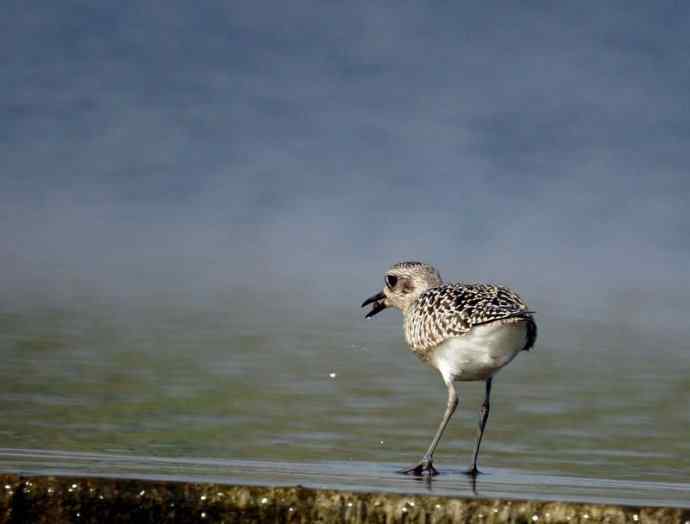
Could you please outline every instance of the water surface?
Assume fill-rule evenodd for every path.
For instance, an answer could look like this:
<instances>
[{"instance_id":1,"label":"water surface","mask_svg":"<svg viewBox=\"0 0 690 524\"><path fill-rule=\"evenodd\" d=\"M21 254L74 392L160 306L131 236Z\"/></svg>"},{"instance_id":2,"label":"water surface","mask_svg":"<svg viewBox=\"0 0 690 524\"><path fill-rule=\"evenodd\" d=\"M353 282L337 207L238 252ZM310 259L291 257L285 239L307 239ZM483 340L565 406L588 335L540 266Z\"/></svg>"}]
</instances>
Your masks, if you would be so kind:
<instances>
[{"instance_id":1,"label":"water surface","mask_svg":"<svg viewBox=\"0 0 690 524\"><path fill-rule=\"evenodd\" d=\"M199 305L135 305L94 303L48 308L3 306L0 312L0 398L2 414L0 418L0 468L6 472L25 468L32 449L43 466L68 462L69 453L85 454L77 461L86 470L91 459L113 469L113 461L93 457L127 457L129 467L140 461L140 473L154 475L173 466L183 475L208 460L227 478L241 464L261 464L262 479L283 479L306 469L314 480L327 471L340 471L353 483L357 472L366 471L364 485L382 476L390 480L395 468L412 465L422 455L443 413L446 394L438 373L420 363L404 346L397 312L385 312L372 321L363 321L357 308L324 307L311 309L273 300L243 299ZM618 324L540 315L540 338L533 352L523 353L496 377L491 412L480 462L502 485L492 491L521 493L525 485L546 486L550 479L595 479L590 482L623 482L631 494L644 492L648 483L685 490L690 483L690 350L681 337ZM480 383L460 383L461 403L434 458L438 468L450 476L434 485L464 491L460 470L469 464L483 387ZM572 496L578 496L578 481L550 481Z\"/></svg>"}]
</instances>

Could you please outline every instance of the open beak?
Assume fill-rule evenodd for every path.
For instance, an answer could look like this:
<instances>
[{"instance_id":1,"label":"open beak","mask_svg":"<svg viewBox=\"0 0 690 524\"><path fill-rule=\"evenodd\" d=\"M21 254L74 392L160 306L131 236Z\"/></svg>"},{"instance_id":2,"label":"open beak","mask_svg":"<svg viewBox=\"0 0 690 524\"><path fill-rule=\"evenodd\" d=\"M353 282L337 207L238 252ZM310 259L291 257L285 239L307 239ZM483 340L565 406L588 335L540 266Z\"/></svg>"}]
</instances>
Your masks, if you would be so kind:
<instances>
[{"instance_id":1,"label":"open beak","mask_svg":"<svg viewBox=\"0 0 690 524\"><path fill-rule=\"evenodd\" d=\"M374 304L372 308L365 316L365 318L370 318L377 314L388 307L385 303L385 296L383 292L379 292L365 300L360 307L364 307L370 304Z\"/></svg>"}]
</instances>

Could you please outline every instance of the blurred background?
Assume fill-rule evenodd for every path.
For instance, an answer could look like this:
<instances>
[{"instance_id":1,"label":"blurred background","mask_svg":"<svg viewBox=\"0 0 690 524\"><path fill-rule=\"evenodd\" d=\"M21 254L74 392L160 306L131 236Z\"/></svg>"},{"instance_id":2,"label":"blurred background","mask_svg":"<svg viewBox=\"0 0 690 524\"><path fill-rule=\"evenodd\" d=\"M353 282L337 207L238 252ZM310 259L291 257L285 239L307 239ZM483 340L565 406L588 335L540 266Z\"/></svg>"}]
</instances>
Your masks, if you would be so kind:
<instances>
[{"instance_id":1,"label":"blurred background","mask_svg":"<svg viewBox=\"0 0 690 524\"><path fill-rule=\"evenodd\" d=\"M106 451L151 456L220 457L299 461L352 460L412 464L425 449L444 408L445 392L439 376L416 361L403 342L399 315L392 310L364 323L358 303L381 288L386 267L400 260L424 260L437 266L445 280L496 281L515 287L537 312L541 339L498 376L483 460L491 466L604 477L687 480L690 473L690 346L688 342L690 226L690 7L680 2L471 3L273 2L22 2L4 1L0 23L0 115L0 436L5 447ZM463 404L437 455L461 466L469 461L482 385L462 385Z\"/></svg>"}]
</instances>

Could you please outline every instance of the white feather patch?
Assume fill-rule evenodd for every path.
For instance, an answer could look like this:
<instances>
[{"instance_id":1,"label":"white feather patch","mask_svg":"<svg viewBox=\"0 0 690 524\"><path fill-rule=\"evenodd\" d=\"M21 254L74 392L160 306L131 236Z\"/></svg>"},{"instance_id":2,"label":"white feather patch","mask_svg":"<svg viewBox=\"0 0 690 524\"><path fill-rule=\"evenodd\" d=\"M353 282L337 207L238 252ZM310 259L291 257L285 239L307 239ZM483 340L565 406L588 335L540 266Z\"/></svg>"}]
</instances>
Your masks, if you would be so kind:
<instances>
[{"instance_id":1,"label":"white feather patch","mask_svg":"<svg viewBox=\"0 0 690 524\"><path fill-rule=\"evenodd\" d=\"M440 371L446 383L454 381L463 381L486 380L499 370L510 362L525 345L527 338L527 329L524 321L503 322L497 321L490 324L475 326L468 334L449 338L434 349L431 358L431 364Z\"/></svg>"}]
</instances>

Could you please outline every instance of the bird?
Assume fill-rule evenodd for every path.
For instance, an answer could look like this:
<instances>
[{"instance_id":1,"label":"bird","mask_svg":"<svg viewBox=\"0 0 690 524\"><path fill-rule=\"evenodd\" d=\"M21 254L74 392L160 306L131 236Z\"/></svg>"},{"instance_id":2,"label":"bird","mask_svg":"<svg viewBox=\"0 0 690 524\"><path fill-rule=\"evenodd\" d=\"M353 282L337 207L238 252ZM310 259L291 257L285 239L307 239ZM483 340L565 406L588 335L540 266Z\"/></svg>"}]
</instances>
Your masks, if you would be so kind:
<instances>
[{"instance_id":1,"label":"bird","mask_svg":"<svg viewBox=\"0 0 690 524\"><path fill-rule=\"evenodd\" d=\"M537 338L537 326L531 310L516 292L505 286L487 283L444 283L437 269L430 264L414 261L395 263L385 273L383 290L365 300L360 307L372 306L364 318L370 318L389 307L400 309L403 316L403 331L407 343L417 357L439 371L448 391L446 408L440 424L427 450L418 464L399 473L429 478L439 473L433 464L433 455L446 427L458 405L459 399L454 383L460 381L485 381L485 393L479 416L479 423L473 453L471 466L465 473L475 478L480 472L477 466L479 451L490 410L490 400L493 378L497 372L512 361L519 352L531 350Z\"/></svg>"}]
</instances>

